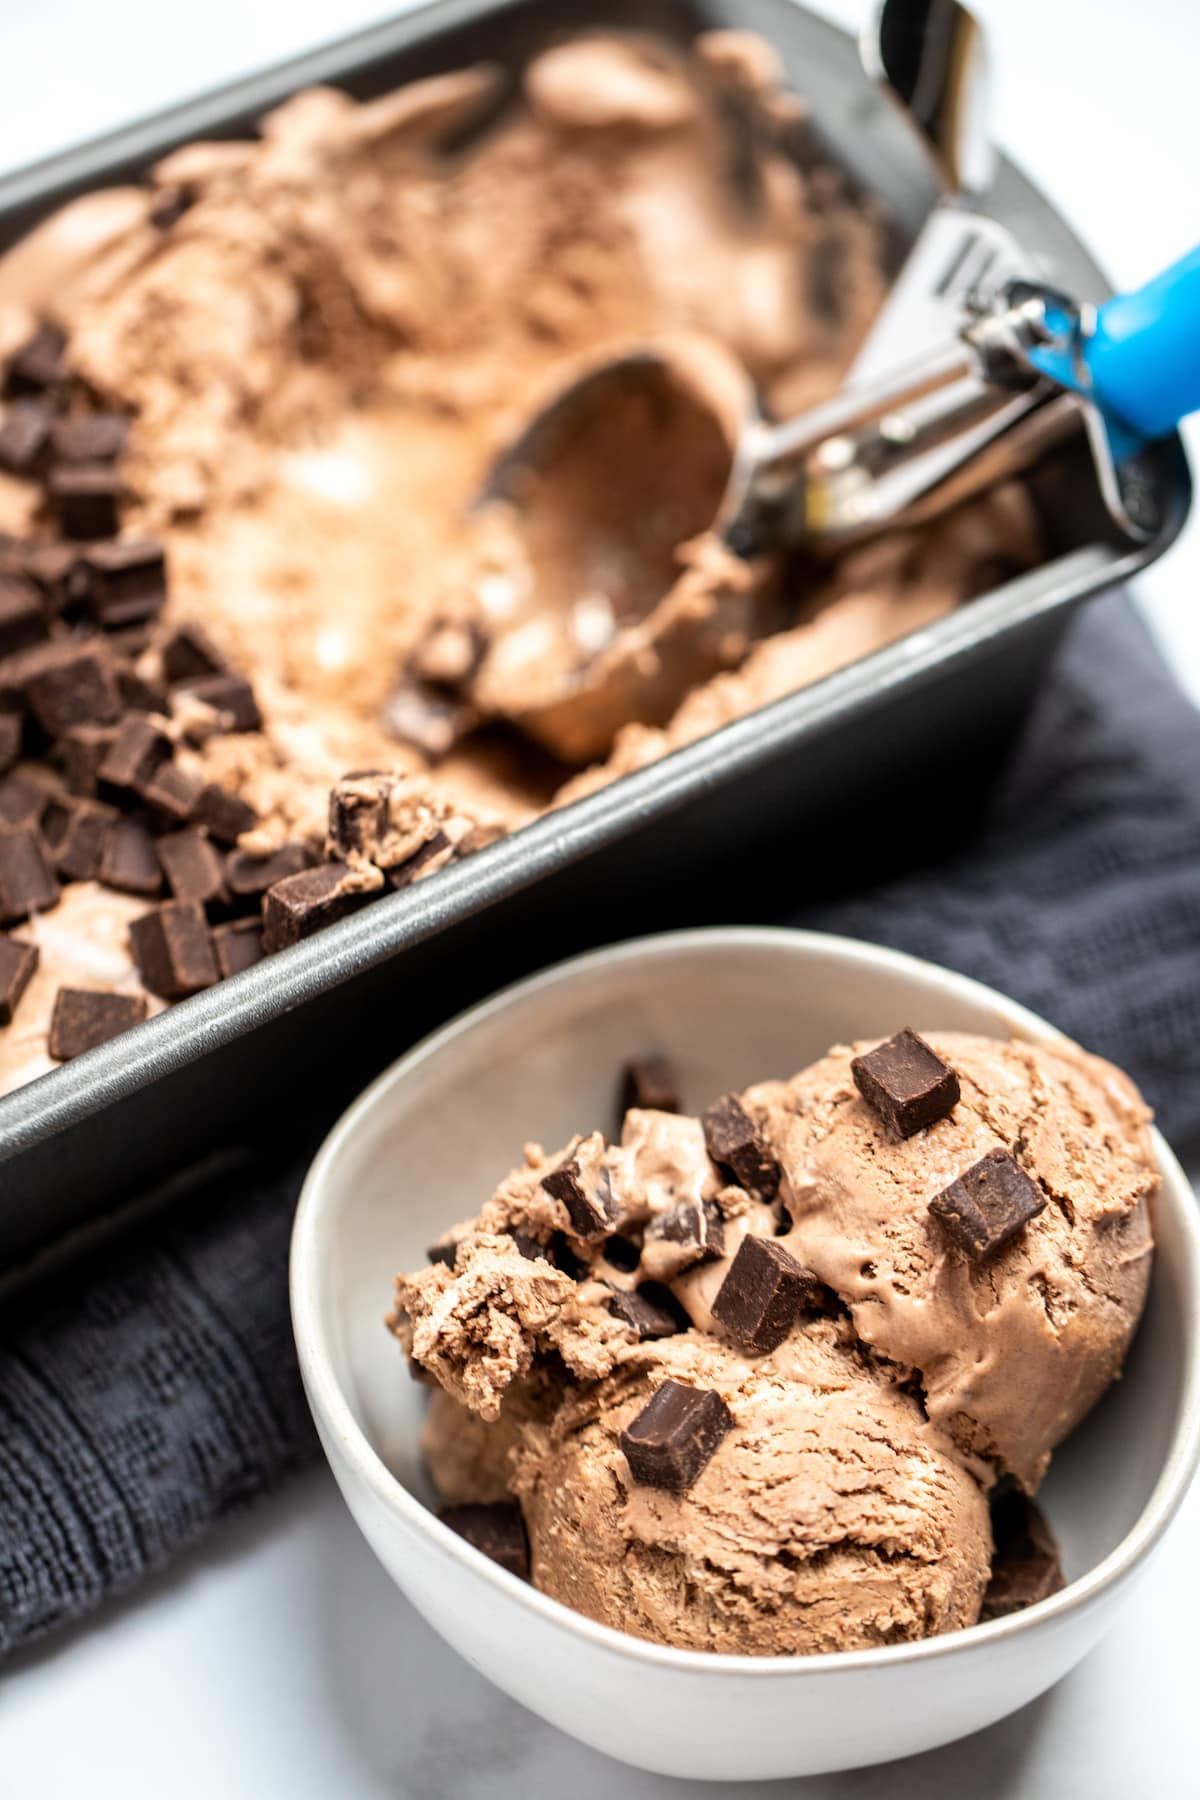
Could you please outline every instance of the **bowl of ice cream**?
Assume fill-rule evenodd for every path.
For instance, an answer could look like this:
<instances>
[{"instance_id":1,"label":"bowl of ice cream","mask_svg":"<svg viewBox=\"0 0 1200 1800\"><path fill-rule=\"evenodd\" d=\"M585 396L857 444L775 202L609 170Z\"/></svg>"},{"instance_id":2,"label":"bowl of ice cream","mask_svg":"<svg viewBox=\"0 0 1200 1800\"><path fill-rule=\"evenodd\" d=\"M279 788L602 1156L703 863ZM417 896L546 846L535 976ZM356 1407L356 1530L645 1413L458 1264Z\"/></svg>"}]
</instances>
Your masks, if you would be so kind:
<instances>
[{"instance_id":1,"label":"bowl of ice cream","mask_svg":"<svg viewBox=\"0 0 1200 1800\"><path fill-rule=\"evenodd\" d=\"M378 1079L343 1117L313 1164L297 1212L291 1271L293 1317L304 1383L326 1453L352 1513L389 1574L438 1632L512 1697L596 1748L640 1766L691 1779L792 1777L909 1755L987 1726L1046 1690L1098 1640L1179 1506L1200 1445L1200 1240L1188 1183L1125 1079L992 990L891 951L817 934L728 928L641 940L578 959L513 987L438 1032ZM1027 1507L1020 1490L1036 1495L1061 1548L1065 1584L1047 1577L1053 1554L1033 1527L1006 1577L992 1539L1001 1510ZM653 1051L673 1066L680 1112L659 1111L650 1092L614 1126L616 1071ZM922 1034L934 1064L851 1069L852 1045L862 1057L905 1025ZM520 1578L522 1544L504 1536L516 1497L534 1581ZM453 1531L435 1515L438 1498L481 1509Z\"/></svg>"}]
</instances>

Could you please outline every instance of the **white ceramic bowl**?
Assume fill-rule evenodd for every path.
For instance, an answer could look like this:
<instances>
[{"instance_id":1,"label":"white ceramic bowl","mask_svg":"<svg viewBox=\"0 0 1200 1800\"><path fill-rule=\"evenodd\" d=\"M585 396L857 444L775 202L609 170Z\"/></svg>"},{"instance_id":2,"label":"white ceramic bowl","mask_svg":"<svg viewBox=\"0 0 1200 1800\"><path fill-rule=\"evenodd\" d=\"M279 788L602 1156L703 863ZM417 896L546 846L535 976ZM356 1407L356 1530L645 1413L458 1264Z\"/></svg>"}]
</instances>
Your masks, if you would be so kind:
<instances>
[{"instance_id":1,"label":"white ceramic bowl","mask_svg":"<svg viewBox=\"0 0 1200 1800\"><path fill-rule=\"evenodd\" d=\"M439 1031L382 1075L345 1114L314 1161L299 1204L290 1262L293 1319L304 1383L325 1450L351 1512L391 1577L449 1643L509 1695L591 1746L650 1770L693 1779L786 1777L852 1767L923 1751L990 1724L1036 1697L1075 1664L1103 1633L1175 1513L1196 1463L1200 1421L1200 1242L1193 1196L1170 1150L1156 1140L1164 1180L1157 1206L1158 1252L1148 1310L1124 1378L1055 1459L1044 1499L1064 1548L1069 1587L1025 1613L922 1643L819 1657L719 1657L655 1646L589 1621L500 1570L434 1519L417 1447L424 1397L383 1325L393 1271L422 1265L425 1248L448 1224L474 1212L531 1137L552 1145L613 1116L615 1072L628 1053L659 1047L679 1066L689 1108L758 1078L790 1074L838 1040L889 1033L903 1023L1049 1041L1057 1034L1038 1018L986 988L919 961L843 938L787 931L720 929L642 939L569 962L511 988Z\"/></svg>"}]
</instances>

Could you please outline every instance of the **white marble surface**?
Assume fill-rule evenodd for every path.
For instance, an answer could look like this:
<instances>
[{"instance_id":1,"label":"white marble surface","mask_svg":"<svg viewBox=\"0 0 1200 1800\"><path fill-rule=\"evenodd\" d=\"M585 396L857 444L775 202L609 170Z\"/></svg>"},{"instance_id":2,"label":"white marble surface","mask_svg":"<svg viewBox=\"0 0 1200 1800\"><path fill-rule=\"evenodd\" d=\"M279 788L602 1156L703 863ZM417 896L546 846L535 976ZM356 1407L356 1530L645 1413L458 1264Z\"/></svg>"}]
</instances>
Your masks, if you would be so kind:
<instances>
[{"instance_id":1,"label":"white marble surface","mask_svg":"<svg viewBox=\"0 0 1200 1800\"><path fill-rule=\"evenodd\" d=\"M688 1786L625 1770L546 1727L496 1693L434 1638L377 1570L325 1472L315 1472L89 1626L9 1665L0 1688L0 1794L7 1800L50 1800L81 1793L93 1800L265 1800L513 1800L524 1795L666 1800ZM996 42L996 134L1072 218L1118 282L1132 284L1183 252L1196 228L1194 86L1200 18L1191 0L1139 0L1138 6L1098 8L1088 0L978 0ZM1170 1800L1200 1792L1194 1757L1195 1620L1200 1611L1200 1489L1196 1491L1116 1632L1052 1693L1005 1724L955 1747L884 1769L779 1786L799 1800L924 1800L957 1793L979 1800L1099 1800L1140 1790ZM10 0L0 11L0 62L27 75L5 83L0 118L0 170L398 10L363 0L212 0L189 10L135 0ZM1140 583L1139 595L1183 681L1200 696L1200 531L1196 531ZM821 9L853 25L863 12L856 0L825 0ZM730 1799L759 1790L736 1786L693 1790Z\"/></svg>"}]
</instances>

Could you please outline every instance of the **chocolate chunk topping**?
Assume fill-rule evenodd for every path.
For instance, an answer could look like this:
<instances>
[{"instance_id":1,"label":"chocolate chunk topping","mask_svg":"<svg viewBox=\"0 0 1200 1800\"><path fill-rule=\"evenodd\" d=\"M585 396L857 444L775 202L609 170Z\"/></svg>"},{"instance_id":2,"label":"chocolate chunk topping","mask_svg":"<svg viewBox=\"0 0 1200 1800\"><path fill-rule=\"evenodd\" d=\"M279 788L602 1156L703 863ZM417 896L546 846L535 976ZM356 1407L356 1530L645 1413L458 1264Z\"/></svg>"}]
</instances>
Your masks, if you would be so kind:
<instances>
[{"instance_id":1,"label":"chocolate chunk topping","mask_svg":"<svg viewBox=\"0 0 1200 1800\"><path fill-rule=\"evenodd\" d=\"M388 871L389 881L392 887L399 890L408 887L423 873L430 873L453 858L456 848L446 833L439 829L409 857Z\"/></svg>"},{"instance_id":2,"label":"chocolate chunk topping","mask_svg":"<svg viewBox=\"0 0 1200 1800\"><path fill-rule=\"evenodd\" d=\"M142 796L150 807L164 820L176 824L184 824L193 818L204 784L199 777L185 772L171 760L160 765L141 789Z\"/></svg>"},{"instance_id":3,"label":"chocolate chunk topping","mask_svg":"<svg viewBox=\"0 0 1200 1800\"><path fill-rule=\"evenodd\" d=\"M36 946L24 943L0 933L0 1025L11 1024L22 996L38 966L39 952Z\"/></svg>"},{"instance_id":4,"label":"chocolate chunk topping","mask_svg":"<svg viewBox=\"0 0 1200 1800\"><path fill-rule=\"evenodd\" d=\"M132 664L121 662L116 665L116 680L122 704L130 710L164 716L169 712L169 700L165 687L144 675Z\"/></svg>"},{"instance_id":5,"label":"chocolate chunk topping","mask_svg":"<svg viewBox=\"0 0 1200 1800\"><path fill-rule=\"evenodd\" d=\"M579 1161L572 1157L543 1177L540 1183L543 1189L565 1205L573 1234L583 1242L593 1242L607 1235L618 1217L619 1209L613 1195L607 1171L601 1168L594 1186L585 1185Z\"/></svg>"},{"instance_id":6,"label":"chocolate chunk topping","mask_svg":"<svg viewBox=\"0 0 1200 1800\"><path fill-rule=\"evenodd\" d=\"M93 797L97 794L99 770L115 737L115 727L102 727L83 725L68 730L61 736L58 747L67 787L72 793L85 797Z\"/></svg>"},{"instance_id":7,"label":"chocolate chunk topping","mask_svg":"<svg viewBox=\"0 0 1200 1800\"><path fill-rule=\"evenodd\" d=\"M675 1310L663 1301L670 1299L669 1291L651 1282L632 1292L615 1289L607 1302L608 1311L632 1329L640 1342L674 1335L687 1326L682 1325Z\"/></svg>"},{"instance_id":8,"label":"chocolate chunk topping","mask_svg":"<svg viewBox=\"0 0 1200 1800\"><path fill-rule=\"evenodd\" d=\"M756 1351L771 1351L783 1341L802 1312L821 1309L826 1292L811 1272L802 1266L777 1239L746 1236L712 1302L713 1314L736 1341Z\"/></svg>"},{"instance_id":9,"label":"chocolate chunk topping","mask_svg":"<svg viewBox=\"0 0 1200 1800\"><path fill-rule=\"evenodd\" d=\"M184 624L174 630L164 643L162 651L163 670L168 682L175 683L229 672L226 661L203 628L194 624Z\"/></svg>"},{"instance_id":10,"label":"chocolate chunk topping","mask_svg":"<svg viewBox=\"0 0 1200 1800\"><path fill-rule=\"evenodd\" d=\"M37 834L31 829L0 830L0 923L6 924L23 920L36 912L52 909L59 902L60 890L46 859L42 844Z\"/></svg>"},{"instance_id":11,"label":"chocolate chunk topping","mask_svg":"<svg viewBox=\"0 0 1200 1800\"><path fill-rule=\"evenodd\" d=\"M21 717L16 713L0 712L0 771L9 769L20 753L23 730Z\"/></svg>"},{"instance_id":12,"label":"chocolate chunk topping","mask_svg":"<svg viewBox=\"0 0 1200 1800\"><path fill-rule=\"evenodd\" d=\"M115 537L119 523L119 502L122 489L120 478L113 465L105 463L82 463L60 466L51 473L48 489L63 537L79 541Z\"/></svg>"},{"instance_id":13,"label":"chocolate chunk topping","mask_svg":"<svg viewBox=\"0 0 1200 1800\"><path fill-rule=\"evenodd\" d=\"M66 880L88 880L98 877L108 836L118 818L116 809L105 804L70 795L50 802L43 818L43 834L58 872Z\"/></svg>"},{"instance_id":14,"label":"chocolate chunk topping","mask_svg":"<svg viewBox=\"0 0 1200 1800\"><path fill-rule=\"evenodd\" d=\"M9 359L5 371L4 392L12 397L40 394L58 384L64 377L63 357L66 346L65 334L56 326L44 321L34 333Z\"/></svg>"},{"instance_id":15,"label":"chocolate chunk topping","mask_svg":"<svg viewBox=\"0 0 1200 1800\"><path fill-rule=\"evenodd\" d=\"M151 992L166 998L182 997L213 985L220 978L203 909L196 903L170 902L134 920L130 926L130 945L143 983Z\"/></svg>"},{"instance_id":16,"label":"chocolate chunk topping","mask_svg":"<svg viewBox=\"0 0 1200 1800\"><path fill-rule=\"evenodd\" d=\"M171 757L171 741L150 716L132 712L122 720L97 771L100 786L120 790L137 791L152 779L158 768Z\"/></svg>"},{"instance_id":17,"label":"chocolate chunk topping","mask_svg":"<svg viewBox=\"0 0 1200 1800\"><path fill-rule=\"evenodd\" d=\"M284 845L266 857L256 857L236 850L226 857L225 878L232 893L243 896L262 894L278 882L313 867L320 860L307 844L297 841Z\"/></svg>"},{"instance_id":18,"label":"chocolate chunk topping","mask_svg":"<svg viewBox=\"0 0 1200 1800\"><path fill-rule=\"evenodd\" d=\"M220 719L224 729L233 732L247 732L261 729L262 718L251 684L241 677L229 673L191 678L180 684L180 688L213 709Z\"/></svg>"},{"instance_id":19,"label":"chocolate chunk topping","mask_svg":"<svg viewBox=\"0 0 1200 1800\"><path fill-rule=\"evenodd\" d=\"M220 974L223 979L241 972L262 960L265 954L260 920L256 918L234 922L218 927L211 932L213 946Z\"/></svg>"},{"instance_id":20,"label":"chocolate chunk topping","mask_svg":"<svg viewBox=\"0 0 1200 1800\"><path fill-rule=\"evenodd\" d=\"M873 1050L851 1061L852 1076L863 1100L903 1139L949 1114L960 1099L959 1077L912 1029L906 1027Z\"/></svg>"},{"instance_id":21,"label":"chocolate chunk topping","mask_svg":"<svg viewBox=\"0 0 1200 1800\"><path fill-rule=\"evenodd\" d=\"M991 1577L982 1601L980 1622L1008 1615L1046 1598L1066 1586L1058 1545L1042 1512L1032 1500L1015 1490L998 1495L992 1502L992 1525L995 1548Z\"/></svg>"},{"instance_id":22,"label":"chocolate chunk topping","mask_svg":"<svg viewBox=\"0 0 1200 1800\"><path fill-rule=\"evenodd\" d=\"M950 1243L974 1261L983 1261L1011 1242L1046 1206L1046 1196L1007 1151L995 1148L930 1201L929 1208Z\"/></svg>"},{"instance_id":23,"label":"chocolate chunk topping","mask_svg":"<svg viewBox=\"0 0 1200 1800\"><path fill-rule=\"evenodd\" d=\"M0 421L0 469L18 476L30 476L44 460L50 439L51 415L47 409L34 403L24 402L9 407Z\"/></svg>"},{"instance_id":24,"label":"chocolate chunk topping","mask_svg":"<svg viewBox=\"0 0 1200 1800\"><path fill-rule=\"evenodd\" d=\"M69 1060L112 1039L147 1017L147 1003L144 997L105 991L90 990L64 986L57 991L50 1022L48 1049L51 1057L58 1061Z\"/></svg>"},{"instance_id":25,"label":"chocolate chunk topping","mask_svg":"<svg viewBox=\"0 0 1200 1800\"><path fill-rule=\"evenodd\" d=\"M198 830L184 830L160 837L157 847L159 859L174 897L180 901L196 902L202 906L225 896L224 870L222 857L209 840Z\"/></svg>"},{"instance_id":26,"label":"chocolate chunk topping","mask_svg":"<svg viewBox=\"0 0 1200 1800\"><path fill-rule=\"evenodd\" d=\"M344 858L355 852L369 856L388 835L392 784L387 776L363 775L341 779L330 792L328 819L328 853Z\"/></svg>"},{"instance_id":27,"label":"chocolate chunk topping","mask_svg":"<svg viewBox=\"0 0 1200 1800\"><path fill-rule=\"evenodd\" d=\"M678 1113L681 1105L679 1085L672 1066L666 1057L656 1054L630 1059L623 1069L620 1102L620 1111L622 1115L632 1108Z\"/></svg>"},{"instance_id":28,"label":"chocolate chunk topping","mask_svg":"<svg viewBox=\"0 0 1200 1800\"><path fill-rule=\"evenodd\" d=\"M523 1518L519 1506L510 1502L495 1502L488 1504L467 1504L443 1507L436 1513L439 1520L491 1560L514 1575L527 1579L529 1572L529 1549Z\"/></svg>"},{"instance_id":29,"label":"chocolate chunk topping","mask_svg":"<svg viewBox=\"0 0 1200 1800\"><path fill-rule=\"evenodd\" d=\"M49 627L40 593L32 582L21 577L0 575L0 656L8 656L46 639Z\"/></svg>"},{"instance_id":30,"label":"chocolate chunk topping","mask_svg":"<svg viewBox=\"0 0 1200 1800\"><path fill-rule=\"evenodd\" d=\"M393 692L383 709L380 721L384 730L399 741L412 745L433 762L441 761L478 723L478 713L456 695L427 682L412 678L404 682Z\"/></svg>"},{"instance_id":31,"label":"chocolate chunk topping","mask_svg":"<svg viewBox=\"0 0 1200 1800\"><path fill-rule=\"evenodd\" d=\"M685 1202L653 1218L646 1227L646 1241L660 1240L678 1248L677 1271L699 1262L710 1262L725 1254L724 1218L714 1201Z\"/></svg>"},{"instance_id":32,"label":"chocolate chunk topping","mask_svg":"<svg viewBox=\"0 0 1200 1800\"><path fill-rule=\"evenodd\" d=\"M111 829L106 839L98 877L105 884L117 890L150 898L158 894L162 885L162 876L153 838L144 825L134 818L121 818Z\"/></svg>"},{"instance_id":33,"label":"chocolate chunk topping","mask_svg":"<svg viewBox=\"0 0 1200 1800\"><path fill-rule=\"evenodd\" d=\"M334 862L303 871L278 882L267 891L264 915L264 941L267 952L273 954L330 925L365 903L372 897L352 882L352 871L344 864Z\"/></svg>"},{"instance_id":34,"label":"chocolate chunk topping","mask_svg":"<svg viewBox=\"0 0 1200 1800\"><path fill-rule=\"evenodd\" d=\"M31 778L28 773L18 770L6 774L0 781L0 827L38 829L50 795L46 785Z\"/></svg>"},{"instance_id":35,"label":"chocolate chunk topping","mask_svg":"<svg viewBox=\"0 0 1200 1800\"><path fill-rule=\"evenodd\" d=\"M613 1234L603 1245L602 1254L605 1260L613 1267L628 1274L638 1267L641 1259L641 1248L631 1239L619 1234Z\"/></svg>"},{"instance_id":36,"label":"chocolate chunk topping","mask_svg":"<svg viewBox=\"0 0 1200 1800\"><path fill-rule=\"evenodd\" d=\"M735 1422L727 1406L716 1391L690 1387L670 1379L662 1384L639 1414L620 1435L620 1443L635 1483L679 1492L691 1488Z\"/></svg>"},{"instance_id":37,"label":"chocolate chunk topping","mask_svg":"<svg viewBox=\"0 0 1200 1800\"><path fill-rule=\"evenodd\" d=\"M508 1227L507 1234L514 1243L520 1254L525 1260L549 1259L548 1248L528 1234L515 1227Z\"/></svg>"},{"instance_id":38,"label":"chocolate chunk topping","mask_svg":"<svg viewBox=\"0 0 1200 1800\"><path fill-rule=\"evenodd\" d=\"M69 544L56 543L34 546L24 555L22 572L35 583L51 613L60 614L82 597L83 581L78 548Z\"/></svg>"},{"instance_id":39,"label":"chocolate chunk topping","mask_svg":"<svg viewBox=\"0 0 1200 1800\"><path fill-rule=\"evenodd\" d=\"M60 419L54 424L52 432L53 451L57 460L66 463L96 462L101 463L114 461L123 454L129 434L130 420L126 415L113 412L102 412Z\"/></svg>"},{"instance_id":40,"label":"chocolate chunk topping","mask_svg":"<svg viewBox=\"0 0 1200 1800\"><path fill-rule=\"evenodd\" d=\"M118 629L143 622L156 616L166 602L167 584L164 550L157 540L100 543L91 546L82 559L82 569L88 606L97 622L106 629Z\"/></svg>"},{"instance_id":41,"label":"chocolate chunk topping","mask_svg":"<svg viewBox=\"0 0 1200 1800\"><path fill-rule=\"evenodd\" d=\"M115 723L123 710L111 661L105 650L69 641L39 647L23 682L29 705L39 723L50 736L59 737L80 724L105 725Z\"/></svg>"},{"instance_id":42,"label":"chocolate chunk topping","mask_svg":"<svg viewBox=\"0 0 1200 1800\"><path fill-rule=\"evenodd\" d=\"M204 826L213 838L225 844L234 845L243 833L252 829L258 822L258 815L250 805L236 795L214 784L209 784L202 789L193 807L192 818L196 824Z\"/></svg>"},{"instance_id":43,"label":"chocolate chunk topping","mask_svg":"<svg viewBox=\"0 0 1200 1800\"><path fill-rule=\"evenodd\" d=\"M431 1246L426 1252L428 1261L432 1264L440 1264L451 1269L455 1266L458 1245L456 1241L441 1241Z\"/></svg>"},{"instance_id":44,"label":"chocolate chunk topping","mask_svg":"<svg viewBox=\"0 0 1200 1800\"><path fill-rule=\"evenodd\" d=\"M703 1114L702 1122L707 1150L713 1160L729 1170L742 1187L756 1190L765 1198L770 1199L777 1190L781 1173L779 1165L761 1139L754 1124L734 1094L728 1094L717 1101Z\"/></svg>"}]
</instances>

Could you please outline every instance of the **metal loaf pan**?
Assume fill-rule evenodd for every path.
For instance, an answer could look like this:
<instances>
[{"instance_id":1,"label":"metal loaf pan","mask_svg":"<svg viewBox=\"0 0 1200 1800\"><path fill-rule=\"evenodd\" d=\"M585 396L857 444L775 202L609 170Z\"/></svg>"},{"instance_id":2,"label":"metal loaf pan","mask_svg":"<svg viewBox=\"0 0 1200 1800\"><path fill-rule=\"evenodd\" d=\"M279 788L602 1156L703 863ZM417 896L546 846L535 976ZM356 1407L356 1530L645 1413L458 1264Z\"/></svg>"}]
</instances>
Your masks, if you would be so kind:
<instances>
[{"instance_id":1,"label":"metal loaf pan","mask_svg":"<svg viewBox=\"0 0 1200 1800\"><path fill-rule=\"evenodd\" d=\"M143 1184L257 1129L294 1123L298 1141L337 1109L357 1084L456 1007L557 954L652 927L705 920L771 918L853 873L852 853L892 854L890 826L914 810L893 805L887 785L942 757L938 794L945 796L948 763L964 784L1028 700L1076 605L1153 561L1179 532L1191 498L1183 447L1173 438L1154 458L1162 530L1137 551L1105 538L1083 463L1066 452L1034 482L1051 543L1049 561L933 625L555 814L405 892L384 898L319 936L177 1007L0 1101L0 1270L12 1271L49 1245L110 1214ZM484 57L518 70L530 50L563 29L640 26L677 38L735 23L770 38L813 108L816 135L863 186L889 202L901 241L913 237L934 196L902 125L862 78L851 40L787 0L446 0L0 181L0 246L76 192L137 176L168 150L197 136L246 135L263 111L310 82L334 82L361 96ZM988 208L1063 286L1096 296L1107 284L1067 227L1018 170L1003 164ZM949 807L924 820L933 841Z\"/></svg>"}]
</instances>

